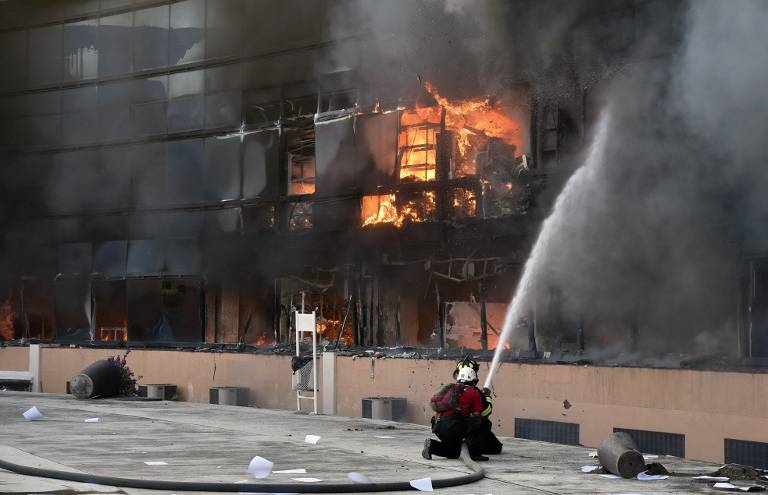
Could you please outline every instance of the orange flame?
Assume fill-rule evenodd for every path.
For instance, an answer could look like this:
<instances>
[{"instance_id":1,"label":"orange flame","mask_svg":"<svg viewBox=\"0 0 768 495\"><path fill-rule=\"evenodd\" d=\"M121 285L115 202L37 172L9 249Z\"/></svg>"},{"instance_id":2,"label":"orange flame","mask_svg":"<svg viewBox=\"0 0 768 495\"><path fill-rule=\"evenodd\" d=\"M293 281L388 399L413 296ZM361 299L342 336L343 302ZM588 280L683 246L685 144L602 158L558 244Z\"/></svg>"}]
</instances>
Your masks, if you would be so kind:
<instances>
[{"instance_id":1,"label":"orange flame","mask_svg":"<svg viewBox=\"0 0 768 495\"><path fill-rule=\"evenodd\" d=\"M11 301L11 295L9 291L8 298L0 304L0 340L13 340L14 334L13 322L16 316Z\"/></svg>"},{"instance_id":2,"label":"orange flame","mask_svg":"<svg viewBox=\"0 0 768 495\"><path fill-rule=\"evenodd\" d=\"M316 330L319 336L329 341L335 341L340 330L341 324L341 320L327 319L320 317L316 323ZM352 341L351 331L347 332L346 330L350 328L348 324L341 336L340 342L345 345L351 345Z\"/></svg>"},{"instance_id":3,"label":"orange flame","mask_svg":"<svg viewBox=\"0 0 768 495\"><path fill-rule=\"evenodd\" d=\"M408 223L420 223L430 219L436 208L436 196L434 191L425 191L416 197L401 201L399 205L395 194L373 195L362 197L361 212L362 226L384 223L389 223L399 228Z\"/></svg>"},{"instance_id":4,"label":"orange flame","mask_svg":"<svg viewBox=\"0 0 768 495\"><path fill-rule=\"evenodd\" d=\"M453 168L453 177L459 177L476 174L477 151L490 138L498 138L511 145L519 152L522 148L522 138L520 125L504 111L499 103L493 101L488 97L464 99L452 102L440 94L431 83L425 80L424 87L433 96L439 107L420 107L402 112L398 140L398 147L400 159L400 180L428 181L436 179L436 139L440 129L444 109L445 121L445 129L455 134L458 151Z\"/></svg>"}]
</instances>

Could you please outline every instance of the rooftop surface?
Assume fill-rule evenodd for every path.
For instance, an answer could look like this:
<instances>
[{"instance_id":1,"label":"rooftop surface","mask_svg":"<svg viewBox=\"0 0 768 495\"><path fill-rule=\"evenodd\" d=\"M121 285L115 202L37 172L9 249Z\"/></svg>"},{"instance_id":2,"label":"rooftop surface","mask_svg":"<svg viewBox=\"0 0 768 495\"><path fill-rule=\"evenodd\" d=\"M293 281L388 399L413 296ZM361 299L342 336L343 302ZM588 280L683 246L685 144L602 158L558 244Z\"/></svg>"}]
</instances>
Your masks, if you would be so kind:
<instances>
[{"instance_id":1,"label":"rooftop surface","mask_svg":"<svg viewBox=\"0 0 768 495\"><path fill-rule=\"evenodd\" d=\"M424 460L419 453L430 429L418 425L342 417L311 415L246 407L210 405L181 402L104 399L81 401L63 395L0 392L0 460L31 466L119 477L185 481L297 483L291 478L316 478L323 481L300 483L349 483L348 472L364 473L375 482L446 478L470 472L459 460ZM596 473L581 473L581 466L598 464L589 454L593 449L502 437L504 453L483 464L487 478L469 485L434 490L446 494L630 494L723 493L690 479L694 475L712 473L720 466L665 456L657 458L673 475L666 480L650 481L610 479ZM59 495L86 493L162 494L172 492L103 486L24 476L0 469L0 493L55 493ZM273 474L260 481L245 473L250 459L257 455L274 462L274 470L306 469L306 474ZM21 414L34 405L44 414L40 421L26 421ZM307 434L322 437L315 445L304 442ZM99 417L100 423L85 423L85 419Z\"/></svg>"}]
</instances>

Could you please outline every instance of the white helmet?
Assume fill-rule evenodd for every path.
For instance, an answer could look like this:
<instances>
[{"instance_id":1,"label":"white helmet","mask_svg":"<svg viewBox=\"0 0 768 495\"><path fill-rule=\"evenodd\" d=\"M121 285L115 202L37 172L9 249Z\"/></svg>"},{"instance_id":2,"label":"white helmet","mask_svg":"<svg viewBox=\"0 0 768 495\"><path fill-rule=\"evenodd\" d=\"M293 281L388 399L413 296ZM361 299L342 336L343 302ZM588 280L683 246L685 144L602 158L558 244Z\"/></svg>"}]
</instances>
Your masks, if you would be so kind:
<instances>
[{"instance_id":1,"label":"white helmet","mask_svg":"<svg viewBox=\"0 0 768 495\"><path fill-rule=\"evenodd\" d=\"M456 377L457 382L466 383L470 383L478 380L477 374L473 368L469 367L461 367L458 372L457 379Z\"/></svg>"}]
</instances>

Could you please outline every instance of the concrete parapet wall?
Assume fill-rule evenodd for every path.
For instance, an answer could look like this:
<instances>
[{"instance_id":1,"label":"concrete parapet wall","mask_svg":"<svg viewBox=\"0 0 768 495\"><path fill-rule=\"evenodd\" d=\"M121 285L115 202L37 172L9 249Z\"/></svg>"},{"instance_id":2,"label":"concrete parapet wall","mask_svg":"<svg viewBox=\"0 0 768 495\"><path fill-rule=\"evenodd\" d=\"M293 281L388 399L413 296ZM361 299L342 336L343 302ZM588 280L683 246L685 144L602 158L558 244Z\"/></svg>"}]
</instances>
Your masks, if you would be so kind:
<instances>
[{"instance_id":1,"label":"concrete parapet wall","mask_svg":"<svg viewBox=\"0 0 768 495\"><path fill-rule=\"evenodd\" d=\"M28 371L29 367L29 347L0 347L0 371Z\"/></svg>"}]
</instances>

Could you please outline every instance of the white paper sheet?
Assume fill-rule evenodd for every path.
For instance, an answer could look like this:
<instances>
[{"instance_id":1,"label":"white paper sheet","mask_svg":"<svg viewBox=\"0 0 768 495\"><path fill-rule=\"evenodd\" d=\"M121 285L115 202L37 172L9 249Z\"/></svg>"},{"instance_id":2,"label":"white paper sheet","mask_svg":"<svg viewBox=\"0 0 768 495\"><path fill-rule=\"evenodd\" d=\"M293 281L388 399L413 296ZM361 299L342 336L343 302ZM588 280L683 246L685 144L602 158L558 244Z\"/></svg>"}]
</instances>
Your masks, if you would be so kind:
<instances>
[{"instance_id":1,"label":"white paper sheet","mask_svg":"<svg viewBox=\"0 0 768 495\"><path fill-rule=\"evenodd\" d=\"M31 421L39 420L43 418L43 416L40 410L35 406L34 406L23 413L23 417L28 420Z\"/></svg>"},{"instance_id":2,"label":"white paper sheet","mask_svg":"<svg viewBox=\"0 0 768 495\"><path fill-rule=\"evenodd\" d=\"M380 435L376 435L375 438L384 439L392 439L396 438L394 436Z\"/></svg>"},{"instance_id":3,"label":"white paper sheet","mask_svg":"<svg viewBox=\"0 0 768 495\"><path fill-rule=\"evenodd\" d=\"M667 475L651 475L646 472L648 471L645 471L638 474L637 477L638 480L645 481L664 480L669 478L669 476Z\"/></svg>"},{"instance_id":4,"label":"white paper sheet","mask_svg":"<svg viewBox=\"0 0 768 495\"><path fill-rule=\"evenodd\" d=\"M353 483L366 484L374 483L370 478L365 475L361 473L355 472L350 472L347 476Z\"/></svg>"},{"instance_id":5,"label":"white paper sheet","mask_svg":"<svg viewBox=\"0 0 768 495\"><path fill-rule=\"evenodd\" d=\"M254 456L248 465L247 472L253 476L258 479L266 478L272 471L274 463L266 459L259 456Z\"/></svg>"},{"instance_id":6,"label":"white paper sheet","mask_svg":"<svg viewBox=\"0 0 768 495\"><path fill-rule=\"evenodd\" d=\"M272 471L273 474L306 474L307 472L305 468L294 468L296 469L276 470Z\"/></svg>"},{"instance_id":7,"label":"white paper sheet","mask_svg":"<svg viewBox=\"0 0 768 495\"><path fill-rule=\"evenodd\" d=\"M101 422L101 418L97 418L88 418L83 421L86 423L99 423Z\"/></svg>"},{"instance_id":8,"label":"white paper sheet","mask_svg":"<svg viewBox=\"0 0 768 495\"><path fill-rule=\"evenodd\" d=\"M643 457L645 461L649 460L658 459L659 456L657 455L647 454L643 454Z\"/></svg>"},{"instance_id":9,"label":"white paper sheet","mask_svg":"<svg viewBox=\"0 0 768 495\"><path fill-rule=\"evenodd\" d=\"M410 480L409 483L412 487L420 491L425 491L430 492L434 491L432 485L431 478L421 478L423 479Z\"/></svg>"},{"instance_id":10,"label":"white paper sheet","mask_svg":"<svg viewBox=\"0 0 768 495\"><path fill-rule=\"evenodd\" d=\"M589 452L588 455L589 457L596 458L598 457L598 455L597 451L591 451L593 452Z\"/></svg>"},{"instance_id":11,"label":"white paper sheet","mask_svg":"<svg viewBox=\"0 0 768 495\"><path fill-rule=\"evenodd\" d=\"M622 477L612 474L601 474L598 476L609 479L619 479Z\"/></svg>"},{"instance_id":12,"label":"white paper sheet","mask_svg":"<svg viewBox=\"0 0 768 495\"><path fill-rule=\"evenodd\" d=\"M151 466L158 466L167 465L167 462L163 461L145 461L144 464Z\"/></svg>"},{"instance_id":13,"label":"white paper sheet","mask_svg":"<svg viewBox=\"0 0 768 495\"><path fill-rule=\"evenodd\" d=\"M599 467L601 466L589 465L585 465L587 466L583 466L580 468L581 472L585 473L589 473L594 471L601 468Z\"/></svg>"},{"instance_id":14,"label":"white paper sheet","mask_svg":"<svg viewBox=\"0 0 768 495\"><path fill-rule=\"evenodd\" d=\"M736 489L739 488L730 483L726 482L718 482L713 485L714 488L719 489Z\"/></svg>"},{"instance_id":15,"label":"white paper sheet","mask_svg":"<svg viewBox=\"0 0 768 495\"><path fill-rule=\"evenodd\" d=\"M700 476L696 476L691 479L702 482L726 482L730 481L730 478L722 476L713 476L704 475Z\"/></svg>"},{"instance_id":16,"label":"white paper sheet","mask_svg":"<svg viewBox=\"0 0 768 495\"><path fill-rule=\"evenodd\" d=\"M306 443L313 444L317 444L319 441L321 437L317 435L306 435L304 441Z\"/></svg>"},{"instance_id":17,"label":"white paper sheet","mask_svg":"<svg viewBox=\"0 0 768 495\"><path fill-rule=\"evenodd\" d=\"M319 482L323 481L322 479L311 477L301 477L297 478L291 478L292 480L301 482L310 483L315 482Z\"/></svg>"}]
</instances>

